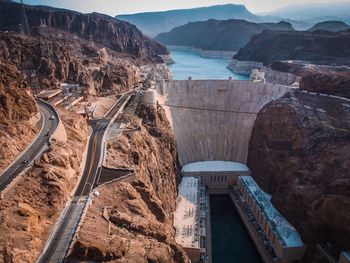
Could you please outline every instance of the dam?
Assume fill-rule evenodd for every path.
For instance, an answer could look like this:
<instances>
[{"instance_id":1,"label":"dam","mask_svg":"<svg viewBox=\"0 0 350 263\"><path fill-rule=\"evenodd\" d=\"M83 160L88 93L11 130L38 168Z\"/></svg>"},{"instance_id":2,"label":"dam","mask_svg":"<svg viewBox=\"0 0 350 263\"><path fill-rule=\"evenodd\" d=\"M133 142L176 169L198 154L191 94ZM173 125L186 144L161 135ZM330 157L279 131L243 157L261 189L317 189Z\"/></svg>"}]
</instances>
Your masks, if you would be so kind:
<instances>
[{"instance_id":1,"label":"dam","mask_svg":"<svg viewBox=\"0 0 350 263\"><path fill-rule=\"evenodd\" d=\"M163 107L176 139L179 163L182 167L182 175L190 182L196 182L194 189L192 183L181 183L179 187L179 195L175 214L176 220L175 228L177 237L176 241L183 247L193 262L208 262L221 263L223 258L231 258L233 262L297 262L303 255L305 248L298 233L292 225L280 215L270 202L271 197L258 186L250 175L250 170L247 166L248 146L257 115L265 105L285 95L292 88L287 86L242 80L194 80L190 78L186 80L162 80L149 88L144 94L143 103L149 105L159 105ZM225 239L241 240L235 247L230 246L230 242L220 243L223 236L219 237L220 233L228 234ZM225 213L228 208L233 213ZM186 225L182 222L192 222ZM192 190L185 190L192 186ZM189 221L189 217L195 220Z\"/></svg>"}]
</instances>

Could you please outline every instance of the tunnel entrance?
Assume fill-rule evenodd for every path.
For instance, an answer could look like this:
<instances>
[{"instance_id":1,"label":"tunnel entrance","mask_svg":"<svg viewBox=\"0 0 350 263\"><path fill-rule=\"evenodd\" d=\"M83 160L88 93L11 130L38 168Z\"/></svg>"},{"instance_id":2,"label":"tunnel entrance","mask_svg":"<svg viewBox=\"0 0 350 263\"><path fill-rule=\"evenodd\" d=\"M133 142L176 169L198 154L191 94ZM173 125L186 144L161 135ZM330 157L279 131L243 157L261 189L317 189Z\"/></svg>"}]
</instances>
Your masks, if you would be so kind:
<instances>
[{"instance_id":1,"label":"tunnel entrance","mask_svg":"<svg viewBox=\"0 0 350 263\"><path fill-rule=\"evenodd\" d=\"M211 229L212 257L212 263L258 263L262 262L254 246L232 201L229 195L210 195L210 207Z\"/></svg>"}]
</instances>

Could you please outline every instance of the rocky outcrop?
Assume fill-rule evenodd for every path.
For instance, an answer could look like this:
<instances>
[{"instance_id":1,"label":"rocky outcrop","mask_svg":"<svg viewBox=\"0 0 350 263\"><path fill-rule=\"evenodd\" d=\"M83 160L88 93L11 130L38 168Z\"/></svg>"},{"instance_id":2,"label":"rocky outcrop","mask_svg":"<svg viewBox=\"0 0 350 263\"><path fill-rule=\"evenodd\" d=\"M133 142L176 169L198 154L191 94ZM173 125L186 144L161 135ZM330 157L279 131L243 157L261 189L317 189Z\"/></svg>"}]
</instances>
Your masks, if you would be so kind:
<instances>
[{"instance_id":1,"label":"rocky outcrop","mask_svg":"<svg viewBox=\"0 0 350 263\"><path fill-rule=\"evenodd\" d=\"M40 254L51 229L62 211L76 183L80 173L80 168L83 152L85 148L87 136L87 127L85 119L74 113L71 112L59 111L60 116L67 133L67 142L53 140L50 149L35 160L33 167L26 171L14 186L1 196L0 205L0 262L34 262Z\"/></svg>"},{"instance_id":2,"label":"rocky outcrop","mask_svg":"<svg viewBox=\"0 0 350 263\"><path fill-rule=\"evenodd\" d=\"M350 98L350 67L344 66L331 66L311 64L303 61L277 61L279 62L274 62L271 66L272 69L276 71L297 75L300 79L299 84L300 82L299 88L307 91L326 94L333 95L341 97Z\"/></svg>"},{"instance_id":3,"label":"rocky outcrop","mask_svg":"<svg viewBox=\"0 0 350 263\"><path fill-rule=\"evenodd\" d=\"M308 61L315 64L350 65L350 50L347 48L350 44L350 30L341 32L319 31L312 32L306 31L277 31L267 30L257 35L253 36L247 44L237 52L233 59L244 61L251 61L260 62L266 65L271 65L274 61L289 60L299 60Z\"/></svg>"},{"instance_id":4,"label":"rocky outcrop","mask_svg":"<svg viewBox=\"0 0 350 263\"><path fill-rule=\"evenodd\" d=\"M98 189L100 196L94 198L79 231L70 259L101 261L128 262L189 262L188 258L182 248L174 242L174 229L172 225L172 213L175 209L176 185L178 178L176 162L176 147L169 123L162 108L157 108L142 106L137 109L137 116L124 115L118 120L127 123L128 132L124 132L119 138L108 142L107 147L107 167L134 169L136 178L133 182L121 181L108 184Z\"/></svg>"},{"instance_id":5,"label":"rocky outcrop","mask_svg":"<svg viewBox=\"0 0 350 263\"><path fill-rule=\"evenodd\" d=\"M250 75L252 70L254 69L258 69L263 72L265 73L266 82L275 84L286 85L290 86L291 85L298 86L300 77L294 74L287 72L278 71L271 68L263 65L264 64L260 62L248 61L242 61L234 59L229 63L228 69L229 69L235 73L238 74Z\"/></svg>"},{"instance_id":6,"label":"rocky outcrop","mask_svg":"<svg viewBox=\"0 0 350 263\"><path fill-rule=\"evenodd\" d=\"M300 88L313 92L328 94L348 98L350 99L350 69L347 69L343 71L338 71L334 70L324 71L309 73L302 77L300 84Z\"/></svg>"},{"instance_id":7,"label":"rocky outcrop","mask_svg":"<svg viewBox=\"0 0 350 263\"><path fill-rule=\"evenodd\" d=\"M272 202L278 209L298 230L307 246L304 262L317 262L316 242L329 248L329 252L338 260L340 251L349 249L350 243L350 228L348 223L350 219L350 149L350 104L344 100L321 96L305 94L299 91L293 91L282 98L265 106L257 116L250 142L249 148L248 165L252 171L253 176L262 188L272 195Z\"/></svg>"},{"instance_id":8,"label":"rocky outcrop","mask_svg":"<svg viewBox=\"0 0 350 263\"><path fill-rule=\"evenodd\" d=\"M22 84L24 85L21 80L20 75L15 66L10 65L0 62L0 171L9 165L22 150L28 145L38 132L36 125L40 118L39 112L33 96L28 89L21 88Z\"/></svg>"},{"instance_id":9,"label":"rocky outcrop","mask_svg":"<svg viewBox=\"0 0 350 263\"><path fill-rule=\"evenodd\" d=\"M324 30L336 32L344 31L350 29L350 26L342 21L325 21L316 24L307 31L311 31Z\"/></svg>"},{"instance_id":10,"label":"rocky outcrop","mask_svg":"<svg viewBox=\"0 0 350 263\"><path fill-rule=\"evenodd\" d=\"M30 27L38 27L42 19L49 28L59 29L76 35L87 40L91 39L95 42L111 49L117 52L125 53L138 58L152 59L157 61L156 55L163 54L168 54L167 50L164 46L145 36L133 25L113 18L106 15L96 13L88 14L82 14L77 12L49 7L41 6L30 6L26 5L26 12ZM5 31L5 30L18 31L18 25L21 24L20 4L14 2L0 1L0 15L1 19L0 26L0 30ZM158 62L162 61L158 57Z\"/></svg>"},{"instance_id":11,"label":"rocky outcrop","mask_svg":"<svg viewBox=\"0 0 350 263\"><path fill-rule=\"evenodd\" d=\"M134 87L138 80L136 75L138 60L131 59L129 55L123 55L105 47L92 44L85 40L80 38L75 38L71 35L62 31L52 30L46 30L46 38L41 35L34 37L29 37L13 33L8 33L0 32L0 61L16 68L17 72L21 70L28 86L31 86L37 92L45 88L58 87L60 82L78 83L83 89L83 94L110 94L122 92ZM39 88L33 85L36 78L39 85ZM32 71L36 73L34 78Z\"/></svg>"},{"instance_id":12,"label":"rocky outcrop","mask_svg":"<svg viewBox=\"0 0 350 263\"><path fill-rule=\"evenodd\" d=\"M237 19L219 20L210 19L210 20L189 23L185 25L177 27L166 33L162 33L156 36L155 39L166 45L188 46L205 50L222 51L237 51L249 41L251 37L265 30L294 30L292 26L288 22L270 23L255 23Z\"/></svg>"}]
</instances>

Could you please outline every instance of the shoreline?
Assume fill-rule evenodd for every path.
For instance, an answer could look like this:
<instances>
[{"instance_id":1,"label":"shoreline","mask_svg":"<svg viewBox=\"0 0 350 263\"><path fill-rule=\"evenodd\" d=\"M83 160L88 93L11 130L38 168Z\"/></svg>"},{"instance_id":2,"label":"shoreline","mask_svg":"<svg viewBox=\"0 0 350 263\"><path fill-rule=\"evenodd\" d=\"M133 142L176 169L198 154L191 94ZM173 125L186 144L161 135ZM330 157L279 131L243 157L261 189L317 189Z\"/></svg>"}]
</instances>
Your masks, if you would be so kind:
<instances>
[{"instance_id":1,"label":"shoreline","mask_svg":"<svg viewBox=\"0 0 350 263\"><path fill-rule=\"evenodd\" d=\"M204 50L202 49L189 46L182 46L170 45L165 46L171 51L171 50L178 51L189 51L195 53L200 56L204 58L214 59L218 59L231 60L233 56L236 52L234 51L224 51L208 50Z\"/></svg>"}]
</instances>

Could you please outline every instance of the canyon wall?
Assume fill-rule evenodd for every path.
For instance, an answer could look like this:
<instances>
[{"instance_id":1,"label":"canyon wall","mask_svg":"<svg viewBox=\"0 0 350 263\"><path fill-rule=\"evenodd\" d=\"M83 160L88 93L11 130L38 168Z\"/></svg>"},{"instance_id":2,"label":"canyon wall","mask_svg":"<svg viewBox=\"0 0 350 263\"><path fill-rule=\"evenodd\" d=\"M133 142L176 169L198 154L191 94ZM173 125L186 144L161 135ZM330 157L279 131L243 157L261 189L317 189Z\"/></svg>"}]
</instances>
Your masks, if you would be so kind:
<instances>
[{"instance_id":1,"label":"canyon wall","mask_svg":"<svg viewBox=\"0 0 350 263\"><path fill-rule=\"evenodd\" d=\"M187 81L166 81L155 90L150 90L145 98L144 103L154 104L158 103L164 107L176 138L177 144L177 148L181 165L197 161L212 160L221 160L247 163L248 145L251 133L257 114L264 105L274 99L282 96L288 91L288 87L281 86L270 84L256 84L249 81L221 80L209 80L205 81L189 80Z\"/></svg>"},{"instance_id":2,"label":"canyon wall","mask_svg":"<svg viewBox=\"0 0 350 263\"><path fill-rule=\"evenodd\" d=\"M293 90L282 98L267 104L257 116L249 146L248 165L252 171L252 175L263 189L272 195L272 202L285 217L296 227L308 248L303 262L317 262L316 242L327 248L337 261L341 251L350 248L350 229L349 225L350 219L350 121L350 103L345 100L322 96L312 95Z\"/></svg>"},{"instance_id":3,"label":"canyon wall","mask_svg":"<svg viewBox=\"0 0 350 263\"><path fill-rule=\"evenodd\" d=\"M161 107L152 107L141 105L137 110L135 116L124 114L116 121L126 123L125 128L129 130L124 132L117 138L111 140L106 144L107 150L106 164L113 169L126 168L134 170L134 178L114 182L98 188L99 196L94 196L85 218L79 231L70 257L73 261L77 259L82 260L124 262L189 262L184 250L174 242L175 233L172 222L172 214L175 209L175 202L177 195L176 184L180 180L176 163L176 149L175 142L170 125L166 118L164 111Z\"/></svg>"},{"instance_id":4,"label":"canyon wall","mask_svg":"<svg viewBox=\"0 0 350 263\"><path fill-rule=\"evenodd\" d=\"M22 84L25 85L20 78L20 74L16 67L2 62L0 58L0 172L10 164L21 151L25 149L27 145L31 142L39 131L38 125L39 127L40 114L34 98L29 89L21 88Z\"/></svg>"},{"instance_id":5,"label":"canyon wall","mask_svg":"<svg viewBox=\"0 0 350 263\"><path fill-rule=\"evenodd\" d=\"M74 34L89 41L91 37L94 42L111 49L117 52L126 53L139 58L154 59L154 61L162 62L159 58L157 59L156 55L163 54L168 54L167 49L162 45L152 39L145 36L133 25L106 15L96 13L88 14L84 14L68 10L42 6L30 6L26 5L25 7L29 25L31 27L39 27L42 19L49 28L58 29ZM0 30L18 31L18 26L21 22L20 4L10 1L0 1L0 15L1 19L0 24Z\"/></svg>"},{"instance_id":6,"label":"canyon wall","mask_svg":"<svg viewBox=\"0 0 350 263\"><path fill-rule=\"evenodd\" d=\"M78 83L83 89L83 94L110 94L122 92L134 87L137 82L137 62L128 56L123 56L110 49L100 46L91 45L88 41L78 38L74 38L69 34L62 31L48 30L46 36L46 45L41 37L28 37L14 33L8 33L0 32L0 62L13 66L18 73L22 70L27 82L27 87L33 86L32 83L35 78L31 76L33 69L36 73L36 78L39 85L39 90L46 88L57 87L60 82ZM44 50L48 51L48 49L52 51L43 54ZM61 37L57 36L61 33Z\"/></svg>"}]
</instances>

